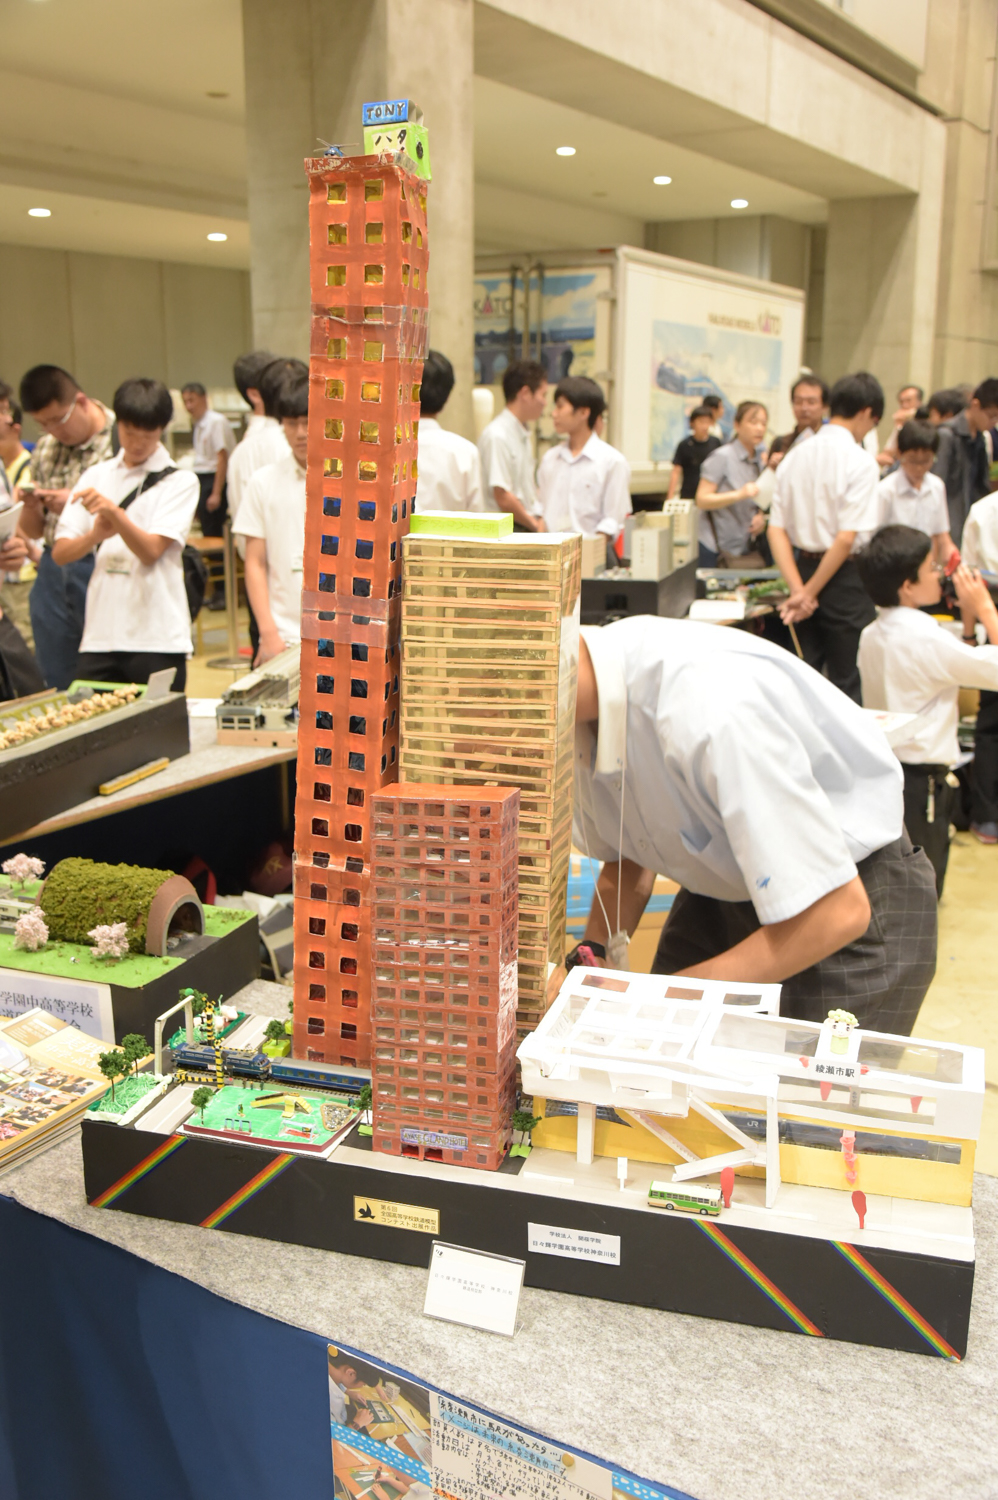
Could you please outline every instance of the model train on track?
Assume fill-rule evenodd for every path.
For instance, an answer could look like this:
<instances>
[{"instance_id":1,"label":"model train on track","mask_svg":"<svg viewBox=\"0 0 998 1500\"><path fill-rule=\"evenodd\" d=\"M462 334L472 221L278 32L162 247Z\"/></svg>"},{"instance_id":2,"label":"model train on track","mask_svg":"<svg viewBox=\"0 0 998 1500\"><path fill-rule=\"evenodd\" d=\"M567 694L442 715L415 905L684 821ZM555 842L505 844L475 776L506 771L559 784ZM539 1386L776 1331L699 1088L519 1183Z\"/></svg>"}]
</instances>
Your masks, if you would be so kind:
<instances>
[{"instance_id":1,"label":"model train on track","mask_svg":"<svg viewBox=\"0 0 998 1500\"><path fill-rule=\"evenodd\" d=\"M286 1057L273 1059L263 1052L249 1048L222 1047L222 1064L224 1073L231 1076L328 1089L341 1094L359 1094L363 1086L371 1082L370 1074L360 1069ZM214 1073L215 1062L214 1049L207 1044L181 1044L173 1050L174 1066L178 1073L203 1075L207 1082Z\"/></svg>"}]
</instances>

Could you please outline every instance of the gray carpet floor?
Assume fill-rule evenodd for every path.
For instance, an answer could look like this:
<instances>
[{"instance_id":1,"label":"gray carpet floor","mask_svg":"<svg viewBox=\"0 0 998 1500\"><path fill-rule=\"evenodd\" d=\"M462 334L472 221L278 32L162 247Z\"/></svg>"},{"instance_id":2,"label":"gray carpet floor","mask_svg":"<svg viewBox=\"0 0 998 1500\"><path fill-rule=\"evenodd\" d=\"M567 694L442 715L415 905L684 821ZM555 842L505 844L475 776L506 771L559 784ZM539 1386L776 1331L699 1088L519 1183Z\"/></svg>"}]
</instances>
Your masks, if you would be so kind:
<instances>
[{"instance_id":1,"label":"gray carpet floor","mask_svg":"<svg viewBox=\"0 0 998 1500\"><path fill-rule=\"evenodd\" d=\"M977 1275L969 1350L963 1362L854 1346L536 1290L522 1292L520 1329L512 1341L423 1318L424 1271L89 1208L84 1199L81 1148L74 1138L3 1178L0 1190L18 1201L199 1283L221 1297L363 1351L547 1436L706 1500L937 1500L994 1500L998 1495L998 1343L996 1332L998 1179L976 1177Z\"/></svg>"}]
</instances>

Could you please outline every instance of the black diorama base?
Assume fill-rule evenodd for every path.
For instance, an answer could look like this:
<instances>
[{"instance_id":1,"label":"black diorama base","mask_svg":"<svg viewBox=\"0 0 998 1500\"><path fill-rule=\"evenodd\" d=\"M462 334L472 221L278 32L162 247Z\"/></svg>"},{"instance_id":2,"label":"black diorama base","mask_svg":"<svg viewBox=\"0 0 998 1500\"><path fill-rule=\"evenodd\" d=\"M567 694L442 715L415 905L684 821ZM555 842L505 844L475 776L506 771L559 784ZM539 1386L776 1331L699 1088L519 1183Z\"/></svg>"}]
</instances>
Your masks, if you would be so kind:
<instances>
[{"instance_id":1,"label":"black diorama base","mask_svg":"<svg viewBox=\"0 0 998 1500\"><path fill-rule=\"evenodd\" d=\"M86 1192L90 1205L368 1258L426 1267L432 1238L525 1260L527 1286L897 1350L959 1358L965 1353L974 1276L974 1261L871 1245L862 1234L848 1242L820 1236L646 1209L640 1200L591 1202L524 1172L479 1174L375 1156L361 1150L355 1133L326 1160L85 1121L82 1128ZM529 1225L619 1237L619 1265L528 1251ZM388 1205L394 1218L413 1209L431 1232L376 1221L386 1213L367 1204L369 1199Z\"/></svg>"},{"instance_id":2,"label":"black diorama base","mask_svg":"<svg viewBox=\"0 0 998 1500\"><path fill-rule=\"evenodd\" d=\"M245 920L220 935L183 935L179 948L170 954L183 961L144 985L131 987L110 983L115 1039L119 1043L126 1034L136 1032L146 1036L151 1043L155 1019L175 1005L182 989L193 988L212 997L226 1000L260 975L260 948L257 916L247 913Z\"/></svg>"},{"instance_id":3,"label":"black diorama base","mask_svg":"<svg viewBox=\"0 0 998 1500\"><path fill-rule=\"evenodd\" d=\"M175 693L150 701L143 698L121 710L85 722L0 755L0 843L5 841L99 794L99 785L165 756L172 761L190 752L187 698Z\"/></svg>"}]
</instances>

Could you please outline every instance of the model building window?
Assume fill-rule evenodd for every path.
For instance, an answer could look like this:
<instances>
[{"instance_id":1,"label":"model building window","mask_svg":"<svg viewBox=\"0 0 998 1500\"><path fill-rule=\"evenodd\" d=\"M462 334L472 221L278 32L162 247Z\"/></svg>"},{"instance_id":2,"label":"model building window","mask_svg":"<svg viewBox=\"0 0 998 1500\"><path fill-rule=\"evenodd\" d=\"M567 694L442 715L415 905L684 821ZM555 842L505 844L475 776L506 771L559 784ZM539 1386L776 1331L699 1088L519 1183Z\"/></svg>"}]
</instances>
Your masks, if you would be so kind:
<instances>
[{"instance_id":1,"label":"model building window","mask_svg":"<svg viewBox=\"0 0 998 1500\"><path fill-rule=\"evenodd\" d=\"M360 422L359 440L364 443L376 444L379 443L380 423L373 421L362 421Z\"/></svg>"},{"instance_id":2,"label":"model building window","mask_svg":"<svg viewBox=\"0 0 998 1500\"><path fill-rule=\"evenodd\" d=\"M358 889L350 888L343 889L343 899L344 905L350 906L359 907L360 903L360 893Z\"/></svg>"},{"instance_id":3,"label":"model building window","mask_svg":"<svg viewBox=\"0 0 998 1500\"><path fill-rule=\"evenodd\" d=\"M330 338L327 342L327 357L334 359L346 359L346 340L343 338Z\"/></svg>"},{"instance_id":4,"label":"model building window","mask_svg":"<svg viewBox=\"0 0 998 1500\"><path fill-rule=\"evenodd\" d=\"M383 180L370 180L365 182L365 201L371 201L382 199L384 195L384 184Z\"/></svg>"},{"instance_id":5,"label":"model building window","mask_svg":"<svg viewBox=\"0 0 998 1500\"><path fill-rule=\"evenodd\" d=\"M334 593L336 589L336 575L319 572L319 590L325 592Z\"/></svg>"},{"instance_id":6,"label":"model building window","mask_svg":"<svg viewBox=\"0 0 998 1500\"><path fill-rule=\"evenodd\" d=\"M330 767L332 760L332 753L330 748L316 747L314 753L314 758L316 766Z\"/></svg>"},{"instance_id":7,"label":"model building window","mask_svg":"<svg viewBox=\"0 0 998 1500\"><path fill-rule=\"evenodd\" d=\"M323 1051L319 1051L308 1047L307 1052L307 1060L312 1061L323 1062L325 1059L325 1055Z\"/></svg>"},{"instance_id":8,"label":"model building window","mask_svg":"<svg viewBox=\"0 0 998 1500\"><path fill-rule=\"evenodd\" d=\"M352 594L356 597L369 597L371 593L371 579L362 577L354 577L352 581Z\"/></svg>"},{"instance_id":9,"label":"model building window","mask_svg":"<svg viewBox=\"0 0 998 1500\"><path fill-rule=\"evenodd\" d=\"M372 362L382 362L383 358L384 346L383 342L369 341L365 341L363 348L363 357L365 361ZM344 347L344 353L338 357L345 357L345 340L330 342L340 342Z\"/></svg>"},{"instance_id":10,"label":"model building window","mask_svg":"<svg viewBox=\"0 0 998 1500\"><path fill-rule=\"evenodd\" d=\"M325 986L322 984L316 984L314 983L309 985L309 1000L325 1000L326 994Z\"/></svg>"},{"instance_id":11,"label":"model building window","mask_svg":"<svg viewBox=\"0 0 998 1500\"><path fill-rule=\"evenodd\" d=\"M402 263L402 286L409 286L410 276L410 265L407 263ZM328 282L330 285L339 283ZM335 269L331 267L330 270Z\"/></svg>"},{"instance_id":12,"label":"model building window","mask_svg":"<svg viewBox=\"0 0 998 1500\"><path fill-rule=\"evenodd\" d=\"M366 754L354 752L348 752L348 769L352 771L364 772L366 767Z\"/></svg>"},{"instance_id":13,"label":"model building window","mask_svg":"<svg viewBox=\"0 0 998 1500\"><path fill-rule=\"evenodd\" d=\"M364 680L351 678L351 697L360 698L367 698L368 694L368 683Z\"/></svg>"},{"instance_id":14,"label":"model building window","mask_svg":"<svg viewBox=\"0 0 998 1500\"><path fill-rule=\"evenodd\" d=\"M347 244L347 231L348 225L344 222L332 223L327 226L327 243L331 245Z\"/></svg>"},{"instance_id":15,"label":"model building window","mask_svg":"<svg viewBox=\"0 0 998 1500\"><path fill-rule=\"evenodd\" d=\"M384 281L384 266L380 264L366 264L364 268L364 280L365 284L382 284ZM404 278L402 284L406 284Z\"/></svg>"},{"instance_id":16,"label":"model building window","mask_svg":"<svg viewBox=\"0 0 998 1500\"><path fill-rule=\"evenodd\" d=\"M341 957L339 967L340 974L356 975L358 971L357 968L357 960L352 957Z\"/></svg>"},{"instance_id":17,"label":"model building window","mask_svg":"<svg viewBox=\"0 0 998 1500\"><path fill-rule=\"evenodd\" d=\"M345 395L345 384L343 380L338 378L331 378L326 380L326 395L327 399L334 400L343 399Z\"/></svg>"},{"instance_id":18,"label":"model building window","mask_svg":"<svg viewBox=\"0 0 998 1500\"><path fill-rule=\"evenodd\" d=\"M325 885L312 882L310 885L310 899L324 902L327 898L327 888Z\"/></svg>"},{"instance_id":19,"label":"model building window","mask_svg":"<svg viewBox=\"0 0 998 1500\"><path fill-rule=\"evenodd\" d=\"M365 560L369 560L373 558L373 542L370 540L357 539L355 543L355 557Z\"/></svg>"},{"instance_id":20,"label":"model building window","mask_svg":"<svg viewBox=\"0 0 998 1500\"><path fill-rule=\"evenodd\" d=\"M387 757L384 755L382 755L381 760L381 772L384 773L387 767Z\"/></svg>"},{"instance_id":21,"label":"model building window","mask_svg":"<svg viewBox=\"0 0 998 1500\"><path fill-rule=\"evenodd\" d=\"M363 460L358 463L358 477L361 482L372 482L376 481L378 473L378 467L376 462L372 460Z\"/></svg>"},{"instance_id":22,"label":"model building window","mask_svg":"<svg viewBox=\"0 0 998 1500\"><path fill-rule=\"evenodd\" d=\"M343 922L341 925L341 938L345 941L357 942L359 938L359 929L358 925L353 923Z\"/></svg>"},{"instance_id":23,"label":"model building window","mask_svg":"<svg viewBox=\"0 0 998 1500\"><path fill-rule=\"evenodd\" d=\"M325 968L325 955L320 951L309 951L309 957L308 962L310 968L321 969Z\"/></svg>"},{"instance_id":24,"label":"model building window","mask_svg":"<svg viewBox=\"0 0 998 1500\"><path fill-rule=\"evenodd\" d=\"M365 662L369 660L369 649L366 644L352 643L351 650L351 660Z\"/></svg>"},{"instance_id":25,"label":"model building window","mask_svg":"<svg viewBox=\"0 0 998 1500\"><path fill-rule=\"evenodd\" d=\"M342 419L336 418L330 418L325 421L324 433L327 440L340 441L343 439L344 429L344 424Z\"/></svg>"},{"instance_id":26,"label":"model building window","mask_svg":"<svg viewBox=\"0 0 998 1500\"><path fill-rule=\"evenodd\" d=\"M320 1017L309 1016L307 1024L307 1032L311 1035L324 1035L324 1020Z\"/></svg>"},{"instance_id":27,"label":"model building window","mask_svg":"<svg viewBox=\"0 0 998 1500\"><path fill-rule=\"evenodd\" d=\"M321 536L321 553L324 555L338 555L338 536L326 535Z\"/></svg>"},{"instance_id":28,"label":"model building window","mask_svg":"<svg viewBox=\"0 0 998 1500\"><path fill-rule=\"evenodd\" d=\"M365 229L365 242L371 244L383 243L383 223L371 221L366 224Z\"/></svg>"},{"instance_id":29,"label":"model building window","mask_svg":"<svg viewBox=\"0 0 998 1500\"><path fill-rule=\"evenodd\" d=\"M341 1004L350 1008L357 1008L358 1004L358 991L354 989L341 989Z\"/></svg>"},{"instance_id":30,"label":"model building window","mask_svg":"<svg viewBox=\"0 0 998 1500\"><path fill-rule=\"evenodd\" d=\"M323 638L318 639L318 649L317 653L320 657L331 658L335 656L335 645L333 639Z\"/></svg>"},{"instance_id":31,"label":"model building window","mask_svg":"<svg viewBox=\"0 0 998 1500\"><path fill-rule=\"evenodd\" d=\"M327 203L341 203L346 201L346 182L327 184Z\"/></svg>"},{"instance_id":32,"label":"model building window","mask_svg":"<svg viewBox=\"0 0 998 1500\"><path fill-rule=\"evenodd\" d=\"M345 285L346 281L346 265L331 265L327 267L327 286L338 286Z\"/></svg>"},{"instance_id":33,"label":"model building window","mask_svg":"<svg viewBox=\"0 0 998 1500\"><path fill-rule=\"evenodd\" d=\"M398 508L397 504L393 504L392 509L392 514L391 518L393 524L397 523L398 519Z\"/></svg>"},{"instance_id":34,"label":"model building window","mask_svg":"<svg viewBox=\"0 0 998 1500\"><path fill-rule=\"evenodd\" d=\"M331 731L333 727L333 720L331 712L322 710L316 712L315 721L316 730L327 730Z\"/></svg>"},{"instance_id":35,"label":"model building window","mask_svg":"<svg viewBox=\"0 0 998 1500\"><path fill-rule=\"evenodd\" d=\"M366 735L367 729L366 717L351 715L349 718L349 733L359 735Z\"/></svg>"},{"instance_id":36,"label":"model building window","mask_svg":"<svg viewBox=\"0 0 998 1500\"><path fill-rule=\"evenodd\" d=\"M326 929L326 923L324 918L314 917L309 917L309 932L314 935L324 936Z\"/></svg>"},{"instance_id":37,"label":"model building window","mask_svg":"<svg viewBox=\"0 0 998 1500\"><path fill-rule=\"evenodd\" d=\"M324 476L329 477L341 478L343 474L342 460L339 458L326 458L323 462L323 472Z\"/></svg>"},{"instance_id":38,"label":"model building window","mask_svg":"<svg viewBox=\"0 0 998 1500\"><path fill-rule=\"evenodd\" d=\"M361 383L361 400L368 402L381 402L381 383L373 381L365 381Z\"/></svg>"},{"instance_id":39,"label":"model building window","mask_svg":"<svg viewBox=\"0 0 998 1500\"><path fill-rule=\"evenodd\" d=\"M312 854L312 862L315 867L320 868L328 868L329 864L329 856L328 852L317 851Z\"/></svg>"},{"instance_id":40,"label":"model building window","mask_svg":"<svg viewBox=\"0 0 998 1500\"><path fill-rule=\"evenodd\" d=\"M313 783L313 792L314 800L331 801L331 788L328 783L318 782Z\"/></svg>"},{"instance_id":41,"label":"model building window","mask_svg":"<svg viewBox=\"0 0 998 1500\"><path fill-rule=\"evenodd\" d=\"M350 842L361 842L363 835L362 826L354 824L346 824L344 827L344 838Z\"/></svg>"},{"instance_id":42,"label":"model building window","mask_svg":"<svg viewBox=\"0 0 998 1500\"><path fill-rule=\"evenodd\" d=\"M364 867L363 859L351 856L347 858L345 863L347 872L356 874L363 873ZM316 860L313 855L313 862Z\"/></svg>"},{"instance_id":43,"label":"model building window","mask_svg":"<svg viewBox=\"0 0 998 1500\"><path fill-rule=\"evenodd\" d=\"M318 837L328 837L328 820L317 818L313 818L311 827L312 835Z\"/></svg>"},{"instance_id":44,"label":"model building window","mask_svg":"<svg viewBox=\"0 0 998 1500\"><path fill-rule=\"evenodd\" d=\"M316 678L316 689L319 694L332 694L334 691L334 678L326 674L318 674Z\"/></svg>"},{"instance_id":45,"label":"model building window","mask_svg":"<svg viewBox=\"0 0 998 1500\"><path fill-rule=\"evenodd\" d=\"M337 497L323 497L323 514L328 516L337 517L340 515L341 503L341 499Z\"/></svg>"}]
</instances>

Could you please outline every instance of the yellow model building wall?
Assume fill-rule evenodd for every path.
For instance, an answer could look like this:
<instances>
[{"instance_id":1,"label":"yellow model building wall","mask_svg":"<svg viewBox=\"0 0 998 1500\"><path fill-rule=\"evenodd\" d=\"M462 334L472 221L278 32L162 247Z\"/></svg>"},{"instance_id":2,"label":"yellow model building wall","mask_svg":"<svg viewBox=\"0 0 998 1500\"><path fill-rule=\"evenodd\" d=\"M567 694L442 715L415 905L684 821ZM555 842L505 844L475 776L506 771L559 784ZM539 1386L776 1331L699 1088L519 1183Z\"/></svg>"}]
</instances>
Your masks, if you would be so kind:
<instances>
[{"instance_id":1,"label":"yellow model building wall","mask_svg":"<svg viewBox=\"0 0 998 1500\"><path fill-rule=\"evenodd\" d=\"M863 1154L857 1158L857 1179L847 1183L843 1153L813 1147L780 1143L780 1169L783 1182L852 1191L857 1188L870 1194L970 1207L976 1142L939 1136L930 1139L962 1148L959 1164ZM644 1127L596 1119L594 1148L597 1156L625 1156L634 1161L674 1165L682 1159ZM731 1139L692 1111L688 1117L676 1119L662 1117L662 1126L701 1158L731 1150ZM530 1136L534 1146L576 1153L576 1116L547 1116L545 1101L535 1097L532 1110L541 1120ZM738 1176L764 1177L763 1167L744 1167L736 1169ZM885 1129L877 1124L876 1133L904 1137L904 1131Z\"/></svg>"}]
</instances>

